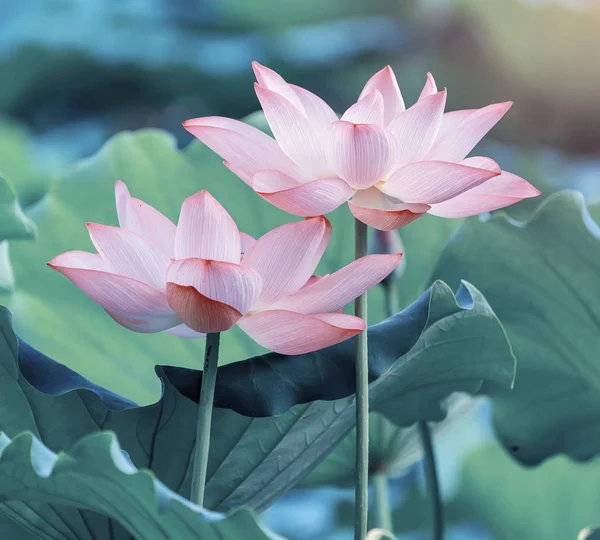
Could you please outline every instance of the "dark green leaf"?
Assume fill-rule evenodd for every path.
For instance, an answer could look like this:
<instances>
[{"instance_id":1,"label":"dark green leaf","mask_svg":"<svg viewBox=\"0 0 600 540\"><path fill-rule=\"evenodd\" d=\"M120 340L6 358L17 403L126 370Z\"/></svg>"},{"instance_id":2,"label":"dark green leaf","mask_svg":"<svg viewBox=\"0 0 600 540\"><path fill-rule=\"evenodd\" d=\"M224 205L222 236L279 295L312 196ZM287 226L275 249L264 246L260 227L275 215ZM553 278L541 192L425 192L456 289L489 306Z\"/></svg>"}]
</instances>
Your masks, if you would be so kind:
<instances>
[{"instance_id":1,"label":"dark green leaf","mask_svg":"<svg viewBox=\"0 0 600 540\"><path fill-rule=\"evenodd\" d=\"M315 353L293 357L270 354L219 368L209 465L206 507L225 512L245 505L262 511L313 469L354 426L354 344L347 342ZM72 446L80 437L100 429L115 431L121 444L138 468L150 468L168 487L185 496L189 494L190 473L200 372L171 368L164 370L164 396L157 404L141 408L93 384L21 342L19 347L20 369L16 364L17 343L5 311L1 320L3 341L0 345L0 365L5 374L0 379L0 410L2 427L10 437L29 429L54 451ZM395 423L407 426L419 419L440 420L444 415L439 403L454 391L476 392L484 380L507 386L511 385L515 364L505 335L492 311L478 291L465 283L455 297L445 284L438 283L405 311L370 329L370 392L373 408ZM64 520L82 520L82 515L63 516Z\"/></svg>"}]
</instances>

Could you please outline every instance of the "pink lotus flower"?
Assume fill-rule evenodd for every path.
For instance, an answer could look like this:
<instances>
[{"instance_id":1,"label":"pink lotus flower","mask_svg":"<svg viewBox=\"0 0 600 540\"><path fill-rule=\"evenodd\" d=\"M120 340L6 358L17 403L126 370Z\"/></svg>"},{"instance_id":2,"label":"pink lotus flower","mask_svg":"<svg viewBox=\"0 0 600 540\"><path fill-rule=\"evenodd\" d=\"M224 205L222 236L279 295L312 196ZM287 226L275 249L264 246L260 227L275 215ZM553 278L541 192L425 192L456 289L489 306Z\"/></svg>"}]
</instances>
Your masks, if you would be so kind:
<instances>
[{"instance_id":1,"label":"pink lotus flower","mask_svg":"<svg viewBox=\"0 0 600 540\"><path fill-rule=\"evenodd\" d=\"M223 158L226 166L264 198L279 208L296 215L311 216L326 214L347 201L354 217L380 230L392 230L406 225L426 212L443 217L465 217L508 206L525 198L539 195L539 191L522 178L501 170L497 163L486 157L467 157L473 148L510 108L511 103L501 103L474 110L462 110L445 113L446 89L439 93L431 73L416 104L406 110L394 73L389 66L377 73L367 82L358 100L339 119L333 110L321 99L305 89L289 84L275 72L255 62L253 66L258 82L255 89L275 139L239 121L220 117L195 118L184 122L184 127Z\"/></svg>"},{"instance_id":2,"label":"pink lotus flower","mask_svg":"<svg viewBox=\"0 0 600 540\"><path fill-rule=\"evenodd\" d=\"M47 264L65 275L121 325L138 332L167 332L182 337L203 337L205 333L224 331L237 324L258 343L273 351L285 354L298 354L313 351L342 341L363 331L365 326L364 320L341 312L344 306L390 274L400 261L401 254L371 255L360 259L330 275L318 277L313 274L331 235L331 226L325 217L316 217L278 227L256 240L240 232L231 216L207 191L201 191L184 201L177 227L157 210L130 195L124 183L118 182L116 186L117 211L120 227L88 223L88 231L98 254L72 250L57 256Z\"/></svg>"}]
</instances>

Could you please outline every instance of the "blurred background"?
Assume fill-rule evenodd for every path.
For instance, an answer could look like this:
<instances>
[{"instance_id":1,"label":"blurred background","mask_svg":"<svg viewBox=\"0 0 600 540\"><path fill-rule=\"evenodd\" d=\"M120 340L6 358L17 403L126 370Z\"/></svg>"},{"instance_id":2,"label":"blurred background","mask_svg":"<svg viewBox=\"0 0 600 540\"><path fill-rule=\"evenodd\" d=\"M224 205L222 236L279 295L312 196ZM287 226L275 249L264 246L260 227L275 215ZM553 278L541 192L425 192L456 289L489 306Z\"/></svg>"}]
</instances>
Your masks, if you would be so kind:
<instances>
[{"instance_id":1,"label":"blurred background","mask_svg":"<svg viewBox=\"0 0 600 540\"><path fill-rule=\"evenodd\" d=\"M244 116L259 108L252 87L251 60L256 60L279 71L287 80L316 92L338 110L344 110L357 96L370 74L391 63L409 105L416 99L429 70L435 75L438 85L449 89L448 109L480 107L496 101L514 100L515 106L486 143L485 152L509 170L529 179L547 194L562 187L580 188L591 200L600 193L600 108L599 89L600 4L593 0L19 0L0 0L0 149L5 175L26 178L28 188L20 194L25 208L42 195L44 187L36 179L59 173L68 165L97 151L110 136L121 130L157 127L173 132L182 147L190 141L180 122L191 117L207 115ZM449 539L522 538L530 520L540 519L524 510L532 503L520 490L535 477L540 486L539 512L568 512L558 499L565 462L555 460L529 474L511 461L494 444L485 404L439 441L438 451L449 526ZM290 539L351 539L351 491L339 488L294 490L265 514L270 526ZM396 529L402 539L430 538L428 509L423 497L421 465L415 465L391 483ZM495 487L481 480L487 471L500 469L511 486L501 497ZM547 537L534 533L528 539L561 538L553 531Z\"/></svg>"}]
</instances>

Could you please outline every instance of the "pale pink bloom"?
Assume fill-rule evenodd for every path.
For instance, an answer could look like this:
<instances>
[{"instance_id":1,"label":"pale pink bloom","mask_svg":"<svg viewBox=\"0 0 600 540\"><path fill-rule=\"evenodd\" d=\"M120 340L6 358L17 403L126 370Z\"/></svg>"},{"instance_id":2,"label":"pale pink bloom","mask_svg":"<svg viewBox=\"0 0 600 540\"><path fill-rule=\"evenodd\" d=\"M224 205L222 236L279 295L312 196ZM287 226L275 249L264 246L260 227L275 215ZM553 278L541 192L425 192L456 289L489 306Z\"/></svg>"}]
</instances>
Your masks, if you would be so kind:
<instances>
[{"instance_id":1,"label":"pale pink bloom","mask_svg":"<svg viewBox=\"0 0 600 540\"><path fill-rule=\"evenodd\" d=\"M394 73L389 66L378 72L368 81L358 99L340 118L322 99L305 89L288 83L274 71L254 62L257 81L255 89L275 139L240 121L219 117L196 118L184 122L184 127L223 158L226 166L269 202L290 213L302 216L313 216L328 213L347 201L354 217L380 230L391 230L404 226L426 212L443 217L465 217L500 208L539 194L526 180L502 170L492 159L481 157L466 158L473 148L510 108L511 103L501 103L474 110L462 110L445 113L446 90L438 91L431 73L416 104L406 110Z\"/></svg>"},{"instance_id":2,"label":"pale pink bloom","mask_svg":"<svg viewBox=\"0 0 600 540\"><path fill-rule=\"evenodd\" d=\"M54 258L48 265L65 275L121 325L138 332L168 332L181 337L203 337L205 333L224 331L237 324L258 343L271 350L285 354L298 354L315 350L340 342L364 330L365 324L362 319L341 313L345 305L385 278L398 264L402 254L371 255L358 260L330 275L319 277L313 275L330 237L332 227L324 217L316 217L278 227L256 240L240 232L231 216L207 191L201 191L184 201L177 227L158 211L141 201L131 197L125 185L119 181L115 187L120 227L87 224L97 254L75 251L64 253Z\"/></svg>"}]
</instances>

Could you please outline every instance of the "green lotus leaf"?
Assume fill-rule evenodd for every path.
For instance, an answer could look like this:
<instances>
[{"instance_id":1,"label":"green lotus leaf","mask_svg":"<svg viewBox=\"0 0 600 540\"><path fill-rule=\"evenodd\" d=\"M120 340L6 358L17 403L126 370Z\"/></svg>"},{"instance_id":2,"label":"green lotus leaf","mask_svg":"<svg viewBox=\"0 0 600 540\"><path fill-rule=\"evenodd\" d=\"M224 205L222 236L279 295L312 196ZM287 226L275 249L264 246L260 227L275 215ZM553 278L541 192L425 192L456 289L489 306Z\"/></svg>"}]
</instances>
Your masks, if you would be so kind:
<instances>
[{"instance_id":1,"label":"green lotus leaf","mask_svg":"<svg viewBox=\"0 0 600 540\"><path fill-rule=\"evenodd\" d=\"M225 513L246 506L261 512L305 476L351 431L355 421L353 342L349 341L311 354L288 357L272 353L219 367L209 461L206 507ZM100 429L114 431L136 467L150 469L165 485L186 498L189 494L192 456L201 372L173 367L159 369L164 387L162 400L143 408L94 384L42 354L14 335L7 309L1 312L0 366L5 375L0 380L0 421L9 438L29 429L55 452L73 446L80 438ZM405 311L371 328L370 391L372 408L397 425L408 426L421 419L436 421L445 417L441 403L454 391L478 392L484 380L509 387L514 376L514 358L501 326L478 290L465 283L455 296L445 284L437 283Z\"/></svg>"},{"instance_id":2,"label":"green lotus leaf","mask_svg":"<svg viewBox=\"0 0 600 540\"><path fill-rule=\"evenodd\" d=\"M53 540L124 539L133 536L139 540L200 540L218 540L222 538L244 538L250 540L265 540L278 538L260 526L249 510L239 510L228 516L205 511L179 496L167 488L149 471L137 469L122 450L113 432L100 432L87 435L79 440L67 451L55 453L46 446L31 432L23 432L12 439L0 431L0 508L28 531L43 539ZM114 519L123 526L123 530L117 532L112 525L98 527L100 517L94 513Z\"/></svg>"},{"instance_id":3,"label":"green lotus leaf","mask_svg":"<svg viewBox=\"0 0 600 540\"><path fill-rule=\"evenodd\" d=\"M517 221L501 211L487 218L468 220L456 233L442 254L434 276L454 285L464 278L479 287L504 326L518 360L515 389L510 392L493 392L495 429L505 447L522 463L535 464L554 454L564 453L575 459L587 459L600 452L600 365L598 358L600 341L600 229L588 213L583 196L576 191L564 191L548 197L526 221Z\"/></svg>"}]
</instances>

